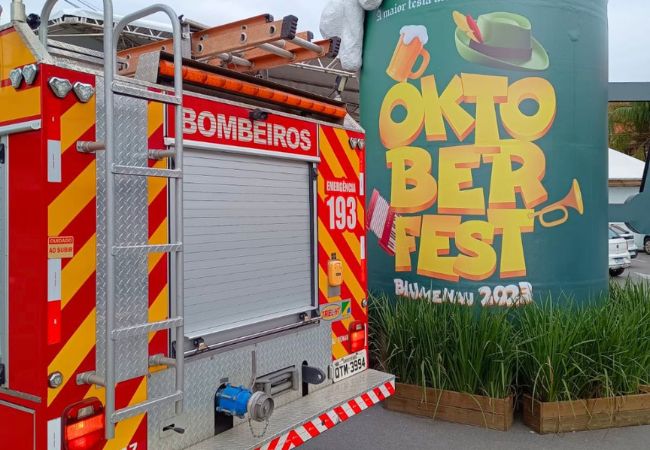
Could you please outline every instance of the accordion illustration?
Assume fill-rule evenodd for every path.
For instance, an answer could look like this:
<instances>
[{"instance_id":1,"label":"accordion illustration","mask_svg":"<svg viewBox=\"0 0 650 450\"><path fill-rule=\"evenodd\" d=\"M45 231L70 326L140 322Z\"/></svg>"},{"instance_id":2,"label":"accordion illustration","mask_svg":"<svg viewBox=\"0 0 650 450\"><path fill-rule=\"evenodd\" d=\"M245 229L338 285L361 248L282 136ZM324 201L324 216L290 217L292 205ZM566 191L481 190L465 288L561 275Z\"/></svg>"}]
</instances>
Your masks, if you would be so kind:
<instances>
[{"instance_id":1,"label":"accordion illustration","mask_svg":"<svg viewBox=\"0 0 650 450\"><path fill-rule=\"evenodd\" d=\"M382 197L379 192L375 189L372 194L367 215L367 219L366 228L374 233L379 240L380 247L390 255L395 256L395 220L398 216L390 206L387 200Z\"/></svg>"}]
</instances>

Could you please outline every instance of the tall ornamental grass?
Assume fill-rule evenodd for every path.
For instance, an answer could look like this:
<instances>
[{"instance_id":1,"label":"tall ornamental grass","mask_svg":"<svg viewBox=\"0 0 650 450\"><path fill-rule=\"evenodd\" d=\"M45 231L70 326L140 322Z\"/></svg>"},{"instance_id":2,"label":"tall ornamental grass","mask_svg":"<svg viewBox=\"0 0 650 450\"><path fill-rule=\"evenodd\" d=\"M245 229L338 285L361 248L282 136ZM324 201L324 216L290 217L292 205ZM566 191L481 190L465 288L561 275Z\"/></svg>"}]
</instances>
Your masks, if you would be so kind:
<instances>
[{"instance_id":1,"label":"tall ornamental grass","mask_svg":"<svg viewBox=\"0 0 650 450\"><path fill-rule=\"evenodd\" d=\"M380 368L395 374L400 382L497 398L503 398L516 391L527 392L540 401L558 401L608 397L639 393L640 385L650 385L650 287L646 284L620 286L613 284L605 301L578 304L568 299L546 299L511 310L492 308L474 308L452 304L433 304L424 300L412 300L403 298L373 297L370 304L370 327L373 359Z\"/></svg>"},{"instance_id":2,"label":"tall ornamental grass","mask_svg":"<svg viewBox=\"0 0 650 450\"><path fill-rule=\"evenodd\" d=\"M515 374L516 352L513 326L508 319L509 311L497 309L485 309L478 312L465 306L450 304L432 304L425 301L415 301L402 298L375 297L371 299L370 313L372 350L375 359L382 369L397 375L400 382L498 398L504 398L510 394Z\"/></svg>"}]
</instances>

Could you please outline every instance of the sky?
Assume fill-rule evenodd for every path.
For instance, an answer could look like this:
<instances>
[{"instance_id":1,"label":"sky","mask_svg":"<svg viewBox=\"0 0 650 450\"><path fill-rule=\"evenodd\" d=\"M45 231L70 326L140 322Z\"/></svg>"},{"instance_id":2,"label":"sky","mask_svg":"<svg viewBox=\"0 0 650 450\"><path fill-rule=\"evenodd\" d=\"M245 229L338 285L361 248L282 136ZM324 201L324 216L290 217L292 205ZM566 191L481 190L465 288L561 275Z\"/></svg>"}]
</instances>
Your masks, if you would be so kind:
<instances>
[{"instance_id":1,"label":"sky","mask_svg":"<svg viewBox=\"0 0 650 450\"><path fill-rule=\"evenodd\" d=\"M610 81L643 81L650 82L650 39L648 23L650 16L650 0L609 0L610 68ZM210 0L206 1L194 0L159 0L170 5L180 14L207 25L215 25L268 12L278 18L291 14L299 16L299 30L311 30L319 37L318 25L321 11L328 0ZM152 4L152 0L113 0L116 14L124 14ZM25 0L28 12L39 12L44 0ZM9 12L10 0L0 0L4 12L1 20L6 22ZM85 2L98 7L102 4L101 0L68 0L78 4ZM58 7L69 7L65 0L59 0Z\"/></svg>"}]
</instances>

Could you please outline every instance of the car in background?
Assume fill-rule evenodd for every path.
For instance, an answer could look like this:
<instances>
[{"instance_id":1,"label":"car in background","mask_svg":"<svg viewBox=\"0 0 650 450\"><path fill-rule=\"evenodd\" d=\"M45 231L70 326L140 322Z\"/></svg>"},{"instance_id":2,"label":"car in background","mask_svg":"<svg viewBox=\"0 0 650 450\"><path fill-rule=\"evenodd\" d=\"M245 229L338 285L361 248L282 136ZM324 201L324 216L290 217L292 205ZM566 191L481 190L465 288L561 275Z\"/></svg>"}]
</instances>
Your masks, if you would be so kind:
<instances>
[{"instance_id":1,"label":"car in background","mask_svg":"<svg viewBox=\"0 0 650 450\"><path fill-rule=\"evenodd\" d=\"M623 223L610 223L610 226L615 225L623 230L627 233L631 233L634 237L635 242L638 252L643 251L650 256L650 235L638 234L632 231Z\"/></svg>"},{"instance_id":2,"label":"car in background","mask_svg":"<svg viewBox=\"0 0 650 450\"><path fill-rule=\"evenodd\" d=\"M614 277L622 275L625 269L631 267L631 260L626 239L620 237L610 226L609 231L609 272L610 276Z\"/></svg>"},{"instance_id":3,"label":"car in background","mask_svg":"<svg viewBox=\"0 0 650 450\"><path fill-rule=\"evenodd\" d=\"M634 233L633 233L622 226L617 224L610 224L610 229L611 229L622 238L626 240L628 251L632 259L636 258L639 250L636 243ZM649 245L650 248L650 242Z\"/></svg>"}]
</instances>

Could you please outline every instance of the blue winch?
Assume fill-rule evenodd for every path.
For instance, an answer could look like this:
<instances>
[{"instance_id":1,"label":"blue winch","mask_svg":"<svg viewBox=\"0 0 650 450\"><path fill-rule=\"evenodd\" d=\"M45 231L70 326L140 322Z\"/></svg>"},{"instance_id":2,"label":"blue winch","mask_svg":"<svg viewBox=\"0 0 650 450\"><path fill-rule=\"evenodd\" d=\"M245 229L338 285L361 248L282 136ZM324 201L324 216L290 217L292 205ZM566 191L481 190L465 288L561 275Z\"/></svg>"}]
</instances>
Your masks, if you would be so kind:
<instances>
[{"instance_id":1,"label":"blue winch","mask_svg":"<svg viewBox=\"0 0 650 450\"><path fill-rule=\"evenodd\" d=\"M230 384L227 384L217 390L215 397L215 404L217 412L241 418L245 418L247 414L250 419L260 422L268 420L272 413L274 408L274 400L266 393L259 391L254 392L242 386L237 387Z\"/></svg>"}]
</instances>

